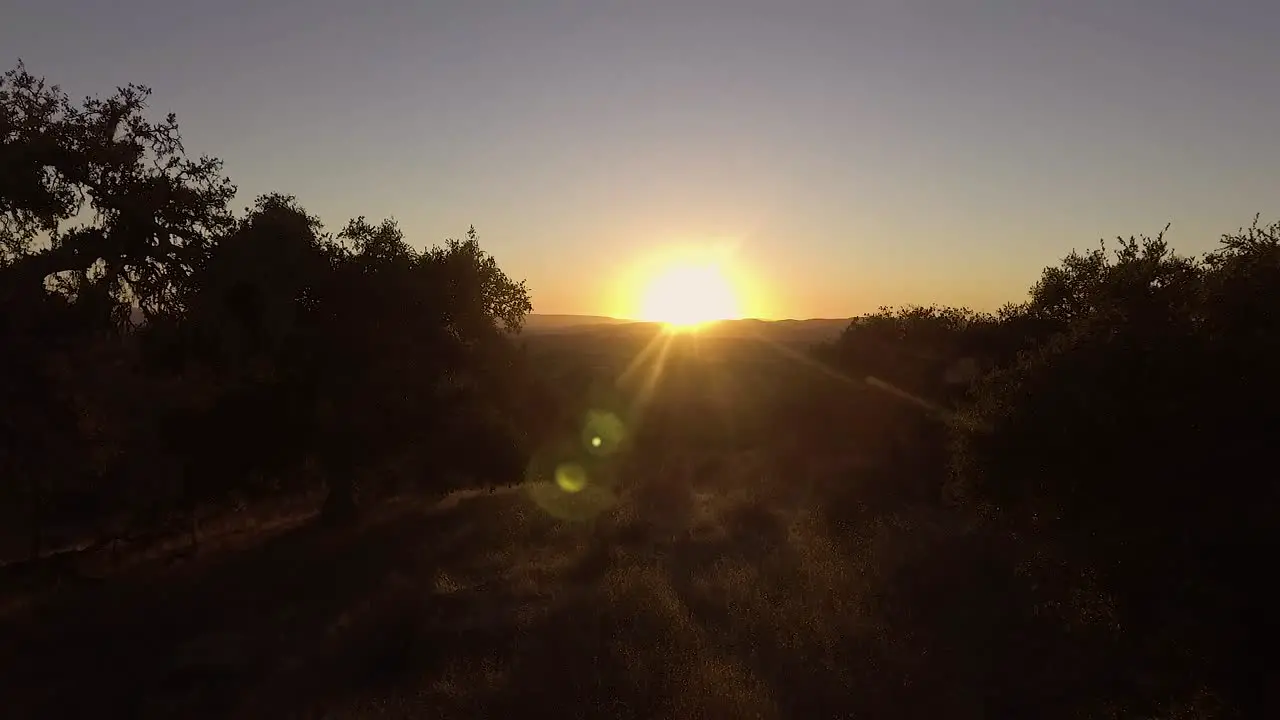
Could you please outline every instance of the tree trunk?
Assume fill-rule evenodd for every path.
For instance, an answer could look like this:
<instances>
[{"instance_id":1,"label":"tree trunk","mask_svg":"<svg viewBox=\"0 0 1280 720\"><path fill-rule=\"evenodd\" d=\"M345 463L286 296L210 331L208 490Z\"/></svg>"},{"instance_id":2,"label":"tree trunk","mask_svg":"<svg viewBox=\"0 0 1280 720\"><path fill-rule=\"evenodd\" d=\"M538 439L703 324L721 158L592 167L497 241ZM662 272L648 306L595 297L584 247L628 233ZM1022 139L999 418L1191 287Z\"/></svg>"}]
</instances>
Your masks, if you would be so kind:
<instances>
[{"instance_id":1,"label":"tree trunk","mask_svg":"<svg viewBox=\"0 0 1280 720\"><path fill-rule=\"evenodd\" d=\"M32 562L38 561L43 551L44 499L40 484L33 473L29 481L30 499L31 500L29 518L30 525L29 548L30 558Z\"/></svg>"},{"instance_id":2,"label":"tree trunk","mask_svg":"<svg viewBox=\"0 0 1280 720\"><path fill-rule=\"evenodd\" d=\"M345 460L332 465L327 482L328 490L321 512L321 522L327 525L342 525L352 523L358 515L357 488L355 478L355 469L352 463Z\"/></svg>"},{"instance_id":3,"label":"tree trunk","mask_svg":"<svg viewBox=\"0 0 1280 720\"><path fill-rule=\"evenodd\" d=\"M189 523L189 535L191 543L191 551L193 554L199 552L200 540L199 516L198 507L193 507L190 512Z\"/></svg>"}]
</instances>

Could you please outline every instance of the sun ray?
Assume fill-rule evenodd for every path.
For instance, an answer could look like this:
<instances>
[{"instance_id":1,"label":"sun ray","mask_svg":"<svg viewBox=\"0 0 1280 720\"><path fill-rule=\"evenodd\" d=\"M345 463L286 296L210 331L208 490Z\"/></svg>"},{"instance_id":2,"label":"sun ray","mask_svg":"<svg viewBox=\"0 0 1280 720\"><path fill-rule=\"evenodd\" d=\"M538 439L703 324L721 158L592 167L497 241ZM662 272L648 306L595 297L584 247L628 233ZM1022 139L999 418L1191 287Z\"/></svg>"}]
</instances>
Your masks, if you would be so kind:
<instances>
[{"instance_id":1,"label":"sun ray","mask_svg":"<svg viewBox=\"0 0 1280 720\"><path fill-rule=\"evenodd\" d=\"M628 364L618 378L618 382L621 387L630 384L634 376L648 359L662 351L662 339L661 335L655 335L645 346Z\"/></svg>"},{"instance_id":2,"label":"sun ray","mask_svg":"<svg viewBox=\"0 0 1280 720\"><path fill-rule=\"evenodd\" d=\"M815 370L829 377L850 385L864 385L890 394L902 400L915 405L935 417L945 420L954 419L954 414L949 410L874 376L869 376L859 379L840 372L813 358L768 338L759 337L766 345L783 356L804 366Z\"/></svg>"},{"instance_id":3,"label":"sun ray","mask_svg":"<svg viewBox=\"0 0 1280 720\"><path fill-rule=\"evenodd\" d=\"M665 368L672 341L671 334L664 333L654 337L649 346L656 348L656 355L649 364L648 372L644 376L632 402L631 414L633 418L633 422L637 424L641 421L645 411L656 390Z\"/></svg>"}]
</instances>

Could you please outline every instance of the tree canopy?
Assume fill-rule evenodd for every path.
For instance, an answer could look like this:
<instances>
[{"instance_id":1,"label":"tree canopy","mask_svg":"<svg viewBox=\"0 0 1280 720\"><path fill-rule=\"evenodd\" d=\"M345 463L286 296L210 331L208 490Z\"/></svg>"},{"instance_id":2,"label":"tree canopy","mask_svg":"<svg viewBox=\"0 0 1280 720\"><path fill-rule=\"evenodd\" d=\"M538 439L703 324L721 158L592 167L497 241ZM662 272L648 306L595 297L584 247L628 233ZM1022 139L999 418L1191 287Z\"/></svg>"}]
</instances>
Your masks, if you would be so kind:
<instances>
[{"instance_id":1,"label":"tree canopy","mask_svg":"<svg viewBox=\"0 0 1280 720\"><path fill-rule=\"evenodd\" d=\"M487 442L512 444L512 428L494 420L515 409L496 376L517 357L511 340L531 308L527 286L508 277L481 247L474 227L463 238L419 251L394 222L355 218L334 234L287 193L265 194L239 215L230 208L236 192L217 158L187 156L174 115L150 119L150 89L135 84L78 102L19 64L0 78L0 341L5 350L0 387L9 411L0 429L7 507L29 529L33 554L55 541L59 524L130 527L186 516L248 494L297 490L321 477L336 507L351 513L360 476L394 463L418 486L439 485L468 457L449 453L444 434L498 435ZM73 519L68 503L84 506L82 522Z\"/></svg>"},{"instance_id":2,"label":"tree canopy","mask_svg":"<svg viewBox=\"0 0 1280 720\"><path fill-rule=\"evenodd\" d=\"M877 537L911 528L916 534L867 575L867 604L878 604L894 631L890 651L929 639L909 667L963 671L994 716L1153 716L1209 694L1243 716L1261 716L1270 682L1266 555L1280 526L1280 477L1271 466L1280 396L1280 226L1255 220L1200 257L1180 255L1158 233L1070 254L1044 271L1025 297L992 313L939 306L887 308L859 317L803 366L859 388L857 413L827 404L817 413L804 381L762 388L760 431L740 443L777 435L778 425L804 415L830 444L883 447L896 472L878 486L864 474L832 494L824 509L834 527L863 543L853 554L870 557ZM20 65L0 76L0 408L0 535L25 542L32 559L75 543L112 541L179 528L198 538L200 517L256 499L324 495L323 518L349 521L363 504L393 493L517 480L547 427L564 420L546 388L534 383L516 337L532 307L527 286L504 273L474 231L429 247L409 240L397 222L356 217L332 233L292 195L271 192L234 211L236 190L216 158L186 154L174 115L152 119L149 89L132 84L79 102ZM688 402L655 408L631 441L709 446L718 426ZM712 369L675 359L666 380L688 387L712 385ZM572 365L560 370L584 396L596 375Z\"/></svg>"}]
</instances>

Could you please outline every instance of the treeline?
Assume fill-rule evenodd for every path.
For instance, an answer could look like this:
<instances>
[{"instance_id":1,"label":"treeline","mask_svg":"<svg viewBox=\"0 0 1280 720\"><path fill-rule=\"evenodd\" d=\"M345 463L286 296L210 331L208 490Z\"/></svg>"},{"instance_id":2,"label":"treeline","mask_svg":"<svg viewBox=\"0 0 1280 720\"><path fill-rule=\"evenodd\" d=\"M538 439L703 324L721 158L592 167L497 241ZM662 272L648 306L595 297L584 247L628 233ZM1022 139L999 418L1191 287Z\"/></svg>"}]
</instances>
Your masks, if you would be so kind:
<instances>
[{"instance_id":1,"label":"treeline","mask_svg":"<svg viewBox=\"0 0 1280 720\"><path fill-rule=\"evenodd\" d=\"M0 523L9 554L16 545L35 558L59 545L189 528L209 512L266 498L325 492L324 516L340 520L353 514L359 497L412 487L445 488L465 477L479 481L522 464L521 355L510 340L531 308L527 287L507 277L469 231L465 238L419 252L391 220L375 224L359 217L332 234L287 194L265 195L239 215L229 208L236 191L215 158L186 156L174 116L153 122L146 114L150 90L136 85L78 103L19 65L0 78L0 479Z\"/></svg>"},{"instance_id":2,"label":"treeline","mask_svg":"<svg viewBox=\"0 0 1280 720\"><path fill-rule=\"evenodd\" d=\"M1267 592L1280 519L1280 475L1273 460L1280 440L1280 224L1261 226L1253 225L1222 237L1218 248L1199 258L1174 253L1161 236L1120 240L1118 247L1072 254L1043 273L1025 301L989 315L951 307L888 309L854 320L838 341L818 350L823 359L858 377L870 377L938 404L937 421L914 420L918 453L943 444L937 472L913 479L955 525L901 581L895 612L912 615L915 628L934 638L933 651L956 652L958 624L984 628L963 657L971 680L991 694L990 705L1018 716L1080 712L1092 716L1174 717L1265 716L1276 678L1267 658L1276 638ZM963 611L938 609L939 602L997 608L1003 616L978 623ZM922 577L953 578L931 587ZM981 591L955 577L985 582Z\"/></svg>"},{"instance_id":3,"label":"treeline","mask_svg":"<svg viewBox=\"0 0 1280 720\"><path fill-rule=\"evenodd\" d=\"M0 541L33 559L70 542L100 542L179 529L198 535L196 521L216 511L265 499L325 494L324 517L340 522L354 516L360 498L520 476L531 450L567 419L531 377L527 359L511 338L531 308L527 287L505 275L473 233L420 252L394 223L356 219L332 233L287 194L265 195L239 214L230 208L236 191L214 158L186 156L174 117L147 119L148 89L132 86L78 103L18 65L0 80ZM901 472L879 487L851 483L845 511L855 556L884 536L899 538L876 571L890 647L918 673L914 693L946 688L988 695L991 716L1212 716L1217 707L1262 717L1275 679L1267 659L1275 637L1265 594L1280 514L1280 475L1274 464L1280 425L1280 226L1254 222L1202 257L1178 256L1161 237L1132 239L1067 258L1045 271L1025 301L990 314L946 307L887 309L856 320L817 356L847 377L870 379L866 411L825 423L825 434L880 433ZM885 675L879 688L902 686L902 677Z\"/></svg>"}]
</instances>

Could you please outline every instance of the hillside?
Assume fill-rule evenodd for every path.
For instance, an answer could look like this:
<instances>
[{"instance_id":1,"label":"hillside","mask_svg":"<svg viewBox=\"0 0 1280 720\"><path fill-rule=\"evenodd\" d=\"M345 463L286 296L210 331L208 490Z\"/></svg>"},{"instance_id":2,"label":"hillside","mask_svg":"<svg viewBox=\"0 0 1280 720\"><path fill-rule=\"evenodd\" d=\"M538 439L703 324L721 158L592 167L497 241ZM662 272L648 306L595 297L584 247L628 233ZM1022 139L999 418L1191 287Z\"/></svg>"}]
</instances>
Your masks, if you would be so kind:
<instances>
[{"instance_id":1,"label":"hillside","mask_svg":"<svg viewBox=\"0 0 1280 720\"><path fill-rule=\"evenodd\" d=\"M630 323L632 321L604 316L564 314L547 314L531 313L525 318L524 333L560 332L586 328Z\"/></svg>"},{"instance_id":2,"label":"hillside","mask_svg":"<svg viewBox=\"0 0 1280 720\"><path fill-rule=\"evenodd\" d=\"M779 342L820 342L833 340L850 323L848 318L816 318L799 320L795 319L774 320L746 319L718 321L699 330L697 334L704 337L741 338L757 338ZM609 335L643 335L655 332L660 328L657 323L588 315L542 315L534 313L528 316L524 329L524 334L533 335L557 333L603 333Z\"/></svg>"}]
</instances>

